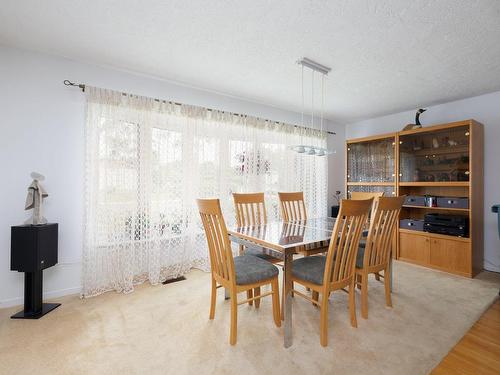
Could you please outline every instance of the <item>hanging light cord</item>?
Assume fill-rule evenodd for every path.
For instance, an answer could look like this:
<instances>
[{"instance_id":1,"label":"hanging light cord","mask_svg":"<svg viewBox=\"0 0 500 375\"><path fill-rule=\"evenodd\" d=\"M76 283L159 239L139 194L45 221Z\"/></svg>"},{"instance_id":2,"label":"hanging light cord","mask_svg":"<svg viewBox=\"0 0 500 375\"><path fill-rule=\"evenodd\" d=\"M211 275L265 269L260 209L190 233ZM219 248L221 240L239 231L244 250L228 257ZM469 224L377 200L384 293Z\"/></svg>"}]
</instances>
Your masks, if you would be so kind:
<instances>
[{"instance_id":1,"label":"hanging light cord","mask_svg":"<svg viewBox=\"0 0 500 375\"><path fill-rule=\"evenodd\" d=\"M324 84L325 74L322 74L321 81L321 96L322 100L321 102L320 127L320 131L323 132L323 126L324 108L324 101L325 93Z\"/></svg>"},{"instance_id":2,"label":"hanging light cord","mask_svg":"<svg viewBox=\"0 0 500 375\"><path fill-rule=\"evenodd\" d=\"M314 70L312 70L311 93L312 93L311 100L311 127L314 131L314 72L315 74Z\"/></svg>"},{"instance_id":3,"label":"hanging light cord","mask_svg":"<svg viewBox=\"0 0 500 375\"><path fill-rule=\"evenodd\" d=\"M305 104L304 75L304 67L311 69L311 112L310 110L311 120L309 125L307 128L311 129L314 135L315 127L315 106L315 71L321 74L318 92L321 96L319 106L320 106L319 113L319 132L322 136L324 133L325 97L326 90L325 85L325 80L326 76L332 69L306 58L303 58L297 62L301 65L301 117L302 127L300 135L300 144L289 146L288 148L300 154L313 155L322 157L328 155L336 153L336 150L329 150L327 145L325 145L319 141L320 137L309 140L310 144L304 144L303 140L306 133L305 118L306 111ZM326 133L330 133L328 130Z\"/></svg>"},{"instance_id":4,"label":"hanging light cord","mask_svg":"<svg viewBox=\"0 0 500 375\"><path fill-rule=\"evenodd\" d=\"M301 75L301 91L302 99L301 97L302 102L301 117L301 124L302 128L301 131L301 135L300 139L302 145L303 142L304 124L305 100L304 97L304 67L302 64Z\"/></svg>"}]
</instances>

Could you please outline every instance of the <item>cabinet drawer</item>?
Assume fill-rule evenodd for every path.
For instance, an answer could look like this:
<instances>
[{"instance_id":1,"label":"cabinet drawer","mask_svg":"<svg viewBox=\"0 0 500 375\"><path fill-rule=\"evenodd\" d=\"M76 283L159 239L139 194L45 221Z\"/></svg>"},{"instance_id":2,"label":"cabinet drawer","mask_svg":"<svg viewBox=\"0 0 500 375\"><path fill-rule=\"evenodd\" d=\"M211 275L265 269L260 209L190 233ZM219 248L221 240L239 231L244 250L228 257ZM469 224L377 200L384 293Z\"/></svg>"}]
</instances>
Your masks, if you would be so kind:
<instances>
[{"instance_id":1,"label":"cabinet drawer","mask_svg":"<svg viewBox=\"0 0 500 375\"><path fill-rule=\"evenodd\" d=\"M463 273L471 273L471 258L470 243L466 242L443 239L431 239L430 264L445 270Z\"/></svg>"},{"instance_id":2,"label":"cabinet drawer","mask_svg":"<svg viewBox=\"0 0 500 375\"><path fill-rule=\"evenodd\" d=\"M419 235L407 233L400 233L400 243L399 256L401 259L406 260L420 264L425 265L429 264L430 258L430 242L428 237L423 235Z\"/></svg>"}]
</instances>

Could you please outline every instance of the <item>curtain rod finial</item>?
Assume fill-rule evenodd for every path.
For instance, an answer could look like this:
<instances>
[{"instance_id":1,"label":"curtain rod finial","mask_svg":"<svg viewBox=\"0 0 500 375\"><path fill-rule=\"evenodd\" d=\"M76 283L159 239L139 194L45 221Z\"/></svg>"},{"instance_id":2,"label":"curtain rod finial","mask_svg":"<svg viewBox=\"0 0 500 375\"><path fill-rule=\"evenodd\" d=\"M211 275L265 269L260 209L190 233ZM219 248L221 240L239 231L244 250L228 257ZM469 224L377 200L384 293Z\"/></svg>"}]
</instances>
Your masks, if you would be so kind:
<instances>
[{"instance_id":1,"label":"curtain rod finial","mask_svg":"<svg viewBox=\"0 0 500 375\"><path fill-rule=\"evenodd\" d=\"M85 91L85 85L83 84L79 84L72 82L71 81L66 79L66 80L63 81L63 84L67 86L74 86L79 88L83 91Z\"/></svg>"}]
</instances>

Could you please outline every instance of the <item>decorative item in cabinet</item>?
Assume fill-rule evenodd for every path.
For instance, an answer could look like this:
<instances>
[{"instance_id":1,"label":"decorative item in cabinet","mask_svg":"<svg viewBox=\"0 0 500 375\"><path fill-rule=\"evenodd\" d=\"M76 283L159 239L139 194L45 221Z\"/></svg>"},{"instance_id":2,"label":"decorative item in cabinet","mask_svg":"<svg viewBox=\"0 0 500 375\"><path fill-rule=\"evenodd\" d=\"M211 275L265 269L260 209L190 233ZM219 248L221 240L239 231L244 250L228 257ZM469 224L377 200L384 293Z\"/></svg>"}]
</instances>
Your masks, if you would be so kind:
<instances>
[{"instance_id":1,"label":"decorative item in cabinet","mask_svg":"<svg viewBox=\"0 0 500 375\"><path fill-rule=\"evenodd\" d=\"M383 183L395 181L395 140L392 136L391 138L378 139L361 142L351 143L347 143L347 182L364 182Z\"/></svg>"},{"instance_id":2,"label":"decorative item in cabinet","mask_svg":"<svg viewBox=\"0 0 500 375\"><path fill-rule=\"evenodd\" d=\"M426 196L425 199L425 205L428 207L434 208L437 207L437 197L433 196Z\"/></svg>"},{"instance_id":3,"label":"decorative item in cabinet","mask_svg":"<svg viewBox=\"0 0 500 375\"><path fill-rule=\"evenodd\" d=\"M442 182L465 181L469 181L469 146L470 134L468 125L459 127L447 128L438 131L426 132L424 127L421 132L400 136L400 181L405 182Z\"/></svg>"}]
</instances>

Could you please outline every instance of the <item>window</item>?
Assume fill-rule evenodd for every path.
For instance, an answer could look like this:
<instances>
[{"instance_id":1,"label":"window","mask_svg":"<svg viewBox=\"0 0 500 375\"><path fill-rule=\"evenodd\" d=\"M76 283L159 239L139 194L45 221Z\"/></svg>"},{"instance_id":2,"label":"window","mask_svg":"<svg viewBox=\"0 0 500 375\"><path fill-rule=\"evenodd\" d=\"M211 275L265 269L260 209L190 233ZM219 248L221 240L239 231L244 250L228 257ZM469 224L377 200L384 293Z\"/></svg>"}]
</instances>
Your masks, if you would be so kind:
<instances>
[{"instance_id":1,"label":"window","mask_svg":"<svg viewBox=\"0 0 500 375\"><path fill-rule=\"evenodd\" d=\"M208 254L196 204L196 198L219 197L228 227L235 222L232 193L265 191L268 221L279 220L278 191L304 191L309 217L326 215L326 191L327 159L296 154L287 148L291 145L306 141L325 147L326 139L313 131L299 132L291 126L188 106L178 106L89 87L87 92L86 157L86 208L84 258L84 295L94 295L110 289L131 291L134 284L148 280L154 284L167 278L179 276L193 267L209 270Z\"/></svg>"}]
</instances>

